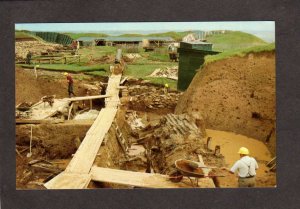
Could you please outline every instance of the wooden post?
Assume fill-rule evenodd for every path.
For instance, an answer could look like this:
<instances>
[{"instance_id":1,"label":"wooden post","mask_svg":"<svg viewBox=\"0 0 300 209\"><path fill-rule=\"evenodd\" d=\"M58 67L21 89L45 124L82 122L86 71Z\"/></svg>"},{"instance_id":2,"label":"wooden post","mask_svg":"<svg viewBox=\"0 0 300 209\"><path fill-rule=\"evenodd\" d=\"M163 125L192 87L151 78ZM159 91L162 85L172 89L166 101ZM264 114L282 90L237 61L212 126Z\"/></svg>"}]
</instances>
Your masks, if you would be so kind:
<instances>
[{"instance_id":1,"label":"wooden post","mask_svg":"<svg viewBox=\"0 0 300 209\"><path fill-rule=\"evenodd\" d=\"M220 145L216 145L215 148L214 156L215 154L215 156L219 156L220 154L220 149L221 149Z\"/></svg>"},{"instance_id":2,"label":"wooden post","mask_svg":"<svg viewBox=\"0 0 300 209\"><path fill-rule=\"evenodd\" d=\"M68 63L67 62L67 58L65 56L64 58L64 64Z\"/></svg>"},{"instance_id":3,"label":"wooden post","mask_svg":"<svg viewBox=\"0 0 300 209\"><path fill-rule=\"evenodd\" d=\"M208 137L207 139L206 148L209 150L211 150L211 137Z\"/></svg>"},{"instance_id":4,"label":"wooden post","mask_svg":"<svg viewBox=\"0 0 300 209\"><path fill-rule=\"evenodd\" d=\"M90 109L92 109L92 100L88 100L90 101Z\"/></svg>"},{"instance_id":5,"label":"wooden post","mask_svg":"<svg viewBox=\"0 0 300 209\"><path fill-rule=\"evenodd\" d=\"M70 120L71 113L73 108L73 103L72 103L69 110L68 116L68 120Z\"/></svg>"}]
</instances>

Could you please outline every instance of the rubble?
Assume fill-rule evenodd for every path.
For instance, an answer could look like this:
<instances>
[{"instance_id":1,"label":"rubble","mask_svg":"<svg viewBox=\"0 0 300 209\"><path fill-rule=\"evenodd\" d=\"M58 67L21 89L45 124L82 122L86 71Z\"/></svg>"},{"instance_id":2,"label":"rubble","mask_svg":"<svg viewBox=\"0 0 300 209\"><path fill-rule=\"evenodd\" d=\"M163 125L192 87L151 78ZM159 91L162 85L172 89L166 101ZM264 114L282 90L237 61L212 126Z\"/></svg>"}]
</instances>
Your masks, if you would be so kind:
<instances>
[{"instance_id":1,"label":"rubble","mask_svg":"<svg viewBox=\"0 0 300 209\"><path fill-rule=\"evenodd\" d=\"M162 68L155 69L152 74L147 77L162 77L171 79L176 80L178 80L178 66L174 66L172 67L167 67L162 69Z\"/></svg>"},{"instance_id":2,"label":"rubble","mask_svg":"<svg viewBox=\"0 0 300 209\"><path fill-rule=\"evenodd\" d=\"M95 110L91 109L93 110L90 110L87 112L80 114L76 115L74 118L74 120L81 120L94 119L92 120L96 119L99 113L99 111Z\"/></svg>"},{"instance_id":3,"label":"rubble","mask_svg":"<svg viewBox=\"0 0 300 209\"><path fill-rule=\"evenodd\" d=\"M63 47L63 46L59 44L55 44L47 42L39 41L24 41L22 42L16 42L15 45L15 59L17 60L21 60L25 59L28 52L29 50L32 54L33 55L41 55L41 53L54 50L62 49Z\"/></svg>"},{"instance_id":4,"label":"rubble","mask_svg":"<svg viewBox=\"0 0 300 209\"><path fill-rule=\"evenodd\" d=\"M204 137L206 136L206 132L198 127L194 122L194 118L186 114L177 115L173 114L168 114L160 118L159 123L154 126L149 125L140 132L138 142L144 145L147 150L150 154L149 159L151 162L151 166L156 173L166 174L170 174L176 171L174 163L177 159L186 159L196 161L198 161L198 154L202 154L204 158L207 162L212 162L216 165L222 166L224 163L223 155L215 156L213 153L206 149Z\"/></svg>"},{"instance_id":5,"label":"rubble","mask_svg":"<svg viewBox=\"0 0 300 209\"><path fill-rule=\"evenodd\" d=\"M160 87L150 86L149 86L136 85L128 87L128 89L130 98L129 103L131 109L138 109L140 108L148 110L164 109L165 108L171 109L175 108L176 105L181 94L181 93L175 91L169 92L166 94L164 93L164 89Z\"/></svg>"}]
</instances>

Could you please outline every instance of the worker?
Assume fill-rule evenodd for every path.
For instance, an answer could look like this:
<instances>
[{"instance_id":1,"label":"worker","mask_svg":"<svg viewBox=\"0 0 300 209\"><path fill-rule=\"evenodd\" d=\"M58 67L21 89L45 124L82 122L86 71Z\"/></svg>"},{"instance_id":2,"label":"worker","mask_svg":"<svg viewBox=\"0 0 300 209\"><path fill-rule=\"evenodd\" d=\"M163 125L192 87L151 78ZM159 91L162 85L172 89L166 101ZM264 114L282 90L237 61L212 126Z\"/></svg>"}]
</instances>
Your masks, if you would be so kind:
<instances>
[{"instance_id":1,"label":"worker","mask_svg":"<svg viewBox=\"0 0 300 209\"><path fill-rule=\"evenodd\" d=\"M26 64L30 64L29 65L31 64L31 59L32 55L30 51L28 51L26 57Z\"/></svg>"},{"instance_id":2,"label":"worker","mask_svg":"<svg viewBox=\"0 0 300 209\"><path fill-rule=\"evenodd\" d=\"M37 68L41 66L37 65L35 65L34 68L34 70L36 78L37 78Z\"/></svg>"},{"instance_id":3,"label":"worker","mask_svg":"<svg viewBox=\"0 0 300 209\"><path fill-rule=\"evenodd\" d=\"M71 97L72 93L74 97L75 95L73 91L73 80L72 76L68 73L65 72L64 75L66 76L68 84L68 91L69 97Z\"/></svg>"},{"instance_id":4,"label":"worker","mask_svg":"<svg viewBox=\"0 0 300 209\"><path fill-rule=\"evenodd\" d=\"M168 83L165 83L164 88L164 93L167 94L169 90L169 87Z\"/></svg>"},{"instance_id":5,"label":"worker","mask_svg":"<svg viewBox=\"0 0 300 209\"><path fill-rule=\"evenodd\" d=\"M256 170L258 169L258 165L256 160L252 157L249 156L249 151L247 148L243 147L241 147L238 152L239 155L240 153L240 159L236 162L235 163L229 171L229 172L233 174L236 172L237 172L238 176L238 186L241 187L255 187L256 181L255 183Z\"/></svg>"},{"instance_id":6,"label":"worker","mask_svg":"<svg viewBox=\"0 0 300 209\"><path fill-rule=\"evenodd\" d=\"M77 55L80 47L80 43L81 42L77 41L76 48L76 53Z\"/></svg>"}]
</instances>

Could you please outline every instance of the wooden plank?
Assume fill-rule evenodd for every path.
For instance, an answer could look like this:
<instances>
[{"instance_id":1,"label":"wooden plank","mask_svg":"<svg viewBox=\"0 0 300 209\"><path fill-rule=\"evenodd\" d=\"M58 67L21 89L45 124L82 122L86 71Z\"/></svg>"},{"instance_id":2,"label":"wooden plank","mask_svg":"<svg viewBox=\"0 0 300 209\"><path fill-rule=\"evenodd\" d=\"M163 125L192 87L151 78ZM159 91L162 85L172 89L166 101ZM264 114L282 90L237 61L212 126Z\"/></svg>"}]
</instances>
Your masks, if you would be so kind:
<instances>
[{"instance_id":1,"label":"wooden plank","mask_svg":"<svg viewBox=\"0 0 300 209\"><path fill-rule=\"evenodd\" d=\"M72 98L67 101L87 100L95 98L102 98L106 97L106 108L101 109L100 113L87 133L84 139L80 145L74 156L67 167L64 173L59 175L44 185L48 188L52 188L56 189L61 188L84 188L84 183L88 184L87 181L90 181L86 175L89 175L92 165L96 157L97 153L106 134L110 128L113 121L117 112L117 106L119 103L119 90L118 88L121 77L121 75L111 75L109 79L107 88L106 95L92 96L78 98ZM111 100L109 96L111 96Z\"/></svg>"},{"instance_id":2,"label":"wooden plank","mask_svg":"<svg viewBox=\"0 0 300 209\"><path fill-rule=\"evenodd\" d=\"M203 159L202 155L198 154L199 163L197 163L201 166L205 167L206 166L203 160ZM211 168L202 168L203 172L205 176L209 176L208 175L211 170Z\"/></svg>"},{"instance_id":3,"label":"wooden plank","mask_svg":"<svg viewBox=\"0 0 300 209\"><path fill-rule=\"evenodd\" d=\"M69 109L68 115L68 119L66 120L70 120L71 114L73 107L74 103L72 103Z\"/></svg>"},{"instance_id":4,"label":"wooden plank","mask_svg":"<svg viewBox=\"0 0 300 209\"><path fill-rule=\"evenodd\" d=\"M16 119L16 124L36 124L49 123L54 124L58 123L62 123L65 121L61 119L49 120L38 120L22 119Z\"/></svg>"},{"instance_id":5,"label":"wooden plank","mask_svg":"<svg viewBox=\"0 0 300 209\"><path fill-rule=\"evenodd\" d=\"M189 180L184 177L183 181L178 183L174 183L170 181L167 175L156 174L152 173L146 173L136 172L106 168L99 167L93 166L91 170L91 177L93 181L106 182L118 184L147 188L190 188L192 187ZM215 186L211 178L200 178L199 181L199 188L214 188Z\"/></svg>"},{"instance_id":6,"label":"wooden plank","mask_svg":"<svg viewBox=\"0 0 300 209\"><path fill-rule=\"evenodd\" d=\"M98 117L92 126L95 126L91 128L96 131L89 132L91 131L89 131L85 137L77 151L66 169L67 172L69 172L85 174L89 173L90 169L92 165L106 133L107 133L112 123L117 111L117 109L113 108L105 108L101 110L101 111L103 115L99 120Z\"/></svg>"},{"instance_id":7,"label":"wooden plank","mask_svg":"<svg viewBox=\"0 0 300 209\"><path fill-rule=\"evenodd\" d=\"M94 99L107 98L111 96L109 95L98 95L94 96L90 96L78 97L73 97L68 99L68 101L75 101L90 100Z\"/></svg>"},{"instance_id":8,"label":"wooden plank","mask_svg":"<svg viewBox=\"0 0 300 209\"><path fill-rule=\"evenodd\" d=\"M63 172L62 173L58 175L43 185L48 189L82 189L87 188L88 185L91 179L91 175L89 174L80 174Z\"/></svg>"},{"instance_id":9,"label":"wooden plank","mask_svg":"<svg viewBox=\"0 0 300 209\"><path fill-rule=\"evenodd\" d=\"M105 103L106 107L112 107L117 108L120 102L119 97L119 85L122 75L120 74L118 75L111 75L110 79L109 79L107 88L106 93L106 94L112 96L110 97L105 99Z\"/></svg>"}]
</instances>

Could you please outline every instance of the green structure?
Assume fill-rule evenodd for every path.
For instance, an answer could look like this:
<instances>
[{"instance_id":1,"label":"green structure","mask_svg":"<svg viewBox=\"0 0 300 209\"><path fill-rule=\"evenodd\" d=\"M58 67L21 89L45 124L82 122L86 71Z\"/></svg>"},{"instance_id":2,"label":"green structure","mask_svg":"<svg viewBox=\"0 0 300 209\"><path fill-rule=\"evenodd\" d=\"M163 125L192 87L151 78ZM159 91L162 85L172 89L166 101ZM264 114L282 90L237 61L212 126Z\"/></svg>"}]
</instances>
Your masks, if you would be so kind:
<instances>
[{"instance_id":1,"label":"green structure","mask_svg":"<svg viewBox=\"0 0 300 209\"><path fill-rule=\"evenodd\" d=\"M31 34L32 34L39 37L48 42L50 42L64 45L65 46L70 45L72 43L73 39L69 36L67 35L54 32L31 32Z\"/></svg>"},{"instance_id":2,"label":"green structure","mask_svg":"<svg viewBox=\"0 0 300 209\"><path fill-rule=\"evenodd\" d=\"M211 55L219 53L219 52L212 51L212 44L206 42L197 41L193 42L181 42L180 44L180 48L178 48L179 56L179 63L178 82L177 89L181 91L183 91L187 89L193 78L196 73L196 70L200 68L200 66L204 64L204 57L207 55Z\"/></svg>"}]
</instances>

